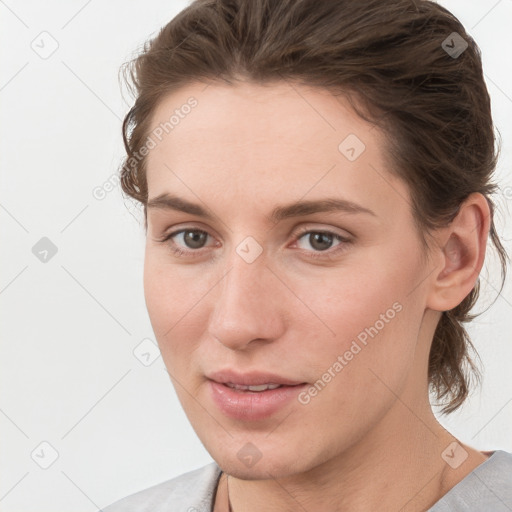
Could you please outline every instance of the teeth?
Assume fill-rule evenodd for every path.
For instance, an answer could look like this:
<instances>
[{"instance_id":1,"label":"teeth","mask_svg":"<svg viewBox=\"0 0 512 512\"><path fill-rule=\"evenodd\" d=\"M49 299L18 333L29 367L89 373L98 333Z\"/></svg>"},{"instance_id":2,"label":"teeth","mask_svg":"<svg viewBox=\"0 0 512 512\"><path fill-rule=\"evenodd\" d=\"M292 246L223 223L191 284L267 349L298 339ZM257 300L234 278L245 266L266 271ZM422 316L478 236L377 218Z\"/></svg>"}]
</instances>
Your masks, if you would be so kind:
<instances>
[{"instance_id":1,"label":"teeth","mask_svg":"<svg viewBox=\"0 0 512 512\"><path fill-rule=\"evenodd\" d=\"M270 389L270 390L275 389L279 387L281 387L281 385L277 384L268 384L258 385L248 386L229 383L226 383L227 386L234 389L252 391L257 392L264 391Z\"/></svg>"}]
</instances>

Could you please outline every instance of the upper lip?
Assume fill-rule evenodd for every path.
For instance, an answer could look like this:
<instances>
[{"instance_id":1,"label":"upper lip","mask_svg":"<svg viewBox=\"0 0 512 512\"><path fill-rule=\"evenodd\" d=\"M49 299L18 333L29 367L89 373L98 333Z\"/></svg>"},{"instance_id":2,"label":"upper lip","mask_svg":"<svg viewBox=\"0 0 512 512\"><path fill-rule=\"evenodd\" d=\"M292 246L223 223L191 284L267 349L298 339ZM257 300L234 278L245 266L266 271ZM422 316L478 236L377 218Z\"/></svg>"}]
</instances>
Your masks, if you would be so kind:
<instances>
[{"instance_id":1,"label":"upper lip","mask_svg":"<svg viewBox=\"0 0 512 512\"><path fill-rule=\"evenodd\" d=\"M252 371L243 374L229 369L225 369L205 375L211 380L225 384L227 383L243 385L247 386L269 384L277 384L293 386L293 385L304 384L304 382L291 379L267 372Z\"/></svg>"}]
</instances>

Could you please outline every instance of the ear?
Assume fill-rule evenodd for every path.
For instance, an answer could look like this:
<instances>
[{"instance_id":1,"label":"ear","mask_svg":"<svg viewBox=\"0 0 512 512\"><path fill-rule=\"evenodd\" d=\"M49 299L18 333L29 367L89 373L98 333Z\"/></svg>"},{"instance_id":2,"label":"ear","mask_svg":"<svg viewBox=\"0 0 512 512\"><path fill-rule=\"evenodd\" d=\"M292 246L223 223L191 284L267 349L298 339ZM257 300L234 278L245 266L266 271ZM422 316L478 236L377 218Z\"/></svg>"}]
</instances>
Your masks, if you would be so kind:
<instances>
[{"instance_id":1,"label":"ear","mask_svg":"<svg viewBox=\"0 0 512 512\"><path fill-rule=\"evenodd\" d=\"M436 232L433 253L433 260L439 262L439 266L432 274L431 286L428 294L426 306L436 311L448 311L459 305L475 286L477 279L483 265L490 226L490 208L486 199L481 193L472 193L462 204L456 217L449 225Z\"/></svg>"}]
</instances>

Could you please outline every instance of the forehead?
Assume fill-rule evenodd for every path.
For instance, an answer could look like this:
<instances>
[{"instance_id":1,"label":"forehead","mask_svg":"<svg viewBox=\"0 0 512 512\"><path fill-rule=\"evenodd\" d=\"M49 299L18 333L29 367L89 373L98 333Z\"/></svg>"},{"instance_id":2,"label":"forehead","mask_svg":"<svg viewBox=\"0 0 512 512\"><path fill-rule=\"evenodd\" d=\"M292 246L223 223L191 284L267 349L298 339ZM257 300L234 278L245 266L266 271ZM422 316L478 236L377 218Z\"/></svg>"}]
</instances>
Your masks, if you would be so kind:
<instances>
[{"instance_id":1,"label":"forehead","mask_svg":"<svg viewBox=\"0 0 512 512\"><path fill-rule=\"evenodd\" d=\"M310 160L316 160L328 146L335 157L339 156L339 144L349 133L372 146L379 133L373 133L373 127L356 115L342 96L335 96L326 90L281 81L268 84L258 84L243 82L232 86L218 83L189 85L163 98L158 104L153 116L151 126L152 130L164 129L163 138L174 140L177 144L185 137L188 145L194 145L199 152L204 149L210 151L219 145L242 149L249 157L251 149L263 145L274 145L300 154L300 159L309 154ZM156 151L148 158L148 163L160 151ZM313 151L321 143L321 151ZM186 106L193 102L197 103L193 107Z\"/></svg>"},{"instance_id":2,"label":"forehead","mask_svg":"<svg viewBox=\"0 0 512 512\"><path fill-rule=\"evenodd\" d=\"M147 170L149 197L172 191L192 198L191 192L218 196L238 194L241 201L252 199L247 191L258 191L260 204L267 199L275 204L275 194L293 201L306 195L310 199L336 194L367 205L378 203L377 209L396 208L397 198L407 196L405 185L387 172L384 158L385 140L380 131L357 115L343 96L335 96L323 89L308 87L283 81L265 85L243 83L235 85L213 84L191 84L163 98L155 110L151 124L151 133L156 143L148 155Z\"/></svg>"}]
</instances>

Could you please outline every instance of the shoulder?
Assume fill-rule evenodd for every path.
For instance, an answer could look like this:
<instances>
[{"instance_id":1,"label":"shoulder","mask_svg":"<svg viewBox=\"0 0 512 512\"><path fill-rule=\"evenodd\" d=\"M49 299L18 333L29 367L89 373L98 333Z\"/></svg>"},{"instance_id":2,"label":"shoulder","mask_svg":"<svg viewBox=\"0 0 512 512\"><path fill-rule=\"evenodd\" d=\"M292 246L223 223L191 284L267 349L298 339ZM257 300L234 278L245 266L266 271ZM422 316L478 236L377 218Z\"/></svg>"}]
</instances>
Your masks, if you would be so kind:
<instances>
[{"instance_id":1,"label":"shoulder","mask_svg":"<svg viewBox=\"0 0 512 512\"><path fill-rule=\"evenodd\" d=\"M485 510L496 512L510 512L512 508L512 453L501 450L495 450L487 460L478 466L436 503L428 512L449 512L453 510L459 510L469 512L479 512Z\"/></svg>"},{"instance_id":2,"label":"shoulder","mask_svg":"<svg viewBox=\"0 0 512 512\"><path fill-rule=\"evenodd\" d=\"M213 498L221 472L220 466L213 462L204 466L130 495L117 501L102 509L105 512L170 512L174 511L187 512L210 512L213 502Z\"/></svg>"}]
</instances>

